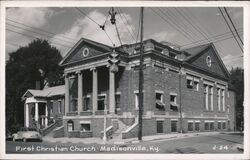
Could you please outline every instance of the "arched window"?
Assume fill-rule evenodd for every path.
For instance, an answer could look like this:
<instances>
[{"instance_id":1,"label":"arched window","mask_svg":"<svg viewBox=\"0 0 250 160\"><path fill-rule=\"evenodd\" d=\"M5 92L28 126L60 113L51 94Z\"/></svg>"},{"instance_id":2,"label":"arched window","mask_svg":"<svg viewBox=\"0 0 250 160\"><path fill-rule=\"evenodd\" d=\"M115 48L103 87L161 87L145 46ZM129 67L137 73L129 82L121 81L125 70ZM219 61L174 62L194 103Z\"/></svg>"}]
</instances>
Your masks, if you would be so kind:
<instances>
[{"instance_id":1,"label":"arched window","mask_svg":"<svg viewBox=\"0 0 250 160\"><path fill-rule=\"evenodd\" d=\"M67 127L68 131L69 132L74 130L74 122L71 120L70 119L67 123Z\"/></svg>"}]
</instances>

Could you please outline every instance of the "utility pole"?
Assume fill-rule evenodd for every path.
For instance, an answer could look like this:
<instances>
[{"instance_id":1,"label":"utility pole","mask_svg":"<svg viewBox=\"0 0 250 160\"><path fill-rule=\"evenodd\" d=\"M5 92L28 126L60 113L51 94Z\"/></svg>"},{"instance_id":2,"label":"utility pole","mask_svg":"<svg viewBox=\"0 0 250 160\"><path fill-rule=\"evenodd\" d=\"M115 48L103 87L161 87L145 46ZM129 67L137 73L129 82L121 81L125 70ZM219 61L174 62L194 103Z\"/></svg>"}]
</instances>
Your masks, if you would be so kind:
<instances>
[{"instance_id":1,"label":"utility pole","mask_svg":"<svg viewBox=\"0 0 250 160\"><path fill-rule=\"evenodd\" d=\"M180 132L183 133L182 120L182 91L181 87L183 86L181 84L182 80L181 82L182 74L182 64L180 64L179 69L179 92L180 96L179 94L179 99L180 103L179 101L180 106L179 106L180 120Z\"/></svg>"},{"instance_id":2,"label":"utility pole","mask_svg":"<svg viewBox=\"0 0 250 160\"><path fill-rule=\"evenodd\" d=\"M141 14L140 12L141 16L141 23L139 24L141 24L140 28L141 26L140 41L140 58L139 75L139 108L138 125L138 140L141 141L142 139L142 122L143 106L143 9L145 8L141 7Z\"/></svg>"}]
</instances>

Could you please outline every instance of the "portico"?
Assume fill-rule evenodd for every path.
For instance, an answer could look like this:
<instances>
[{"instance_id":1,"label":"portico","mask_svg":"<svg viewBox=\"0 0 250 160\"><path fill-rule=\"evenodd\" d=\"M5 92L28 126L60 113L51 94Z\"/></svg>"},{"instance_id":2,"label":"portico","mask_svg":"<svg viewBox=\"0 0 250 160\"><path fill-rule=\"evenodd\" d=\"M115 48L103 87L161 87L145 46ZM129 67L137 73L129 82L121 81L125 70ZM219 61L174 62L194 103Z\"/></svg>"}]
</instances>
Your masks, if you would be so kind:
<instances>
[{"instance_id":1,"label":"portico","mask_svg":"<svg viewBox=\"0 0 250 160\"><path fill-rule=\"evenodd\" d=\"M28 97L30 98L26 98L25 103L24 111L26 116L25 117L25 126L28 127L34 127L36 126L38 128L47 127L48 123L48 108L47 101L42 99L38 99L33 97Z\"/></svg>"},{"instance_id":2,"label":"portico","mask_svg":"<svg viewBox=\"0 0 250 160\"><path fill-rule=\"evenodd\" d=\"M103 98L108 100L108 114L115 114L115 84L116 79L115 78L115 73L111 72L109 68L105 65L100 65L96 67L91 67L83 69L80 69L76 71L67 73L64 75L65 79L65 116L77 115L80 116L99 115L104 113L104 109L101 107Z\"/></svg>"}]
</instances>

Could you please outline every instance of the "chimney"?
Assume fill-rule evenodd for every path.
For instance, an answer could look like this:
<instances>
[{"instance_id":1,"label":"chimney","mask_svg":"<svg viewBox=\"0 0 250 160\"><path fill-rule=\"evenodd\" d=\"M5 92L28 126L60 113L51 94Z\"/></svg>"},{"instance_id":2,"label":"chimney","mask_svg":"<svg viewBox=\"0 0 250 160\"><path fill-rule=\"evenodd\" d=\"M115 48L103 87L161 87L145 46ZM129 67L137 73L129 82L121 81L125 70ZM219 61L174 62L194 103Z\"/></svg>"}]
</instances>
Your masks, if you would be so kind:
<instances>
[{"instance_id":1,"label":"chimney","mask_svg":"<svg viewBox=\"0 0 250 160\"><path fill-rule=\"evenodd\" d=\"M35 88L36 90L40 90L41 89L41 85L40 81L36 81L35 84Z\"/></svg>"}]
</instances>

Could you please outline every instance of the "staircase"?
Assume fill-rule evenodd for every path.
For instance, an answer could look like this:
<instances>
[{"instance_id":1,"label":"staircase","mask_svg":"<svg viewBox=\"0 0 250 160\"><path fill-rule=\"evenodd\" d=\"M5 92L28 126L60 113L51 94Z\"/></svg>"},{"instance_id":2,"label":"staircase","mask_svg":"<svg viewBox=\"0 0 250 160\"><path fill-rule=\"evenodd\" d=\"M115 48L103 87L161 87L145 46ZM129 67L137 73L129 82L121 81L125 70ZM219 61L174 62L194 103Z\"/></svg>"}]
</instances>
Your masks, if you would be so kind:
<instances>
[{"instance_id":1,"label":"staircase","mask_svg":"<svg viewBox=\"0 0 250 160\"><path fill-rule=\"evenodd\" d=\"M111 137L112 137L112 140L119 140L117 139L121 140L122 138L122 131L126 130L129 126L125 125L124 123L119 120L118 119L118 124L119 128L113 133Z\"/></svg>"}]
</instances>

